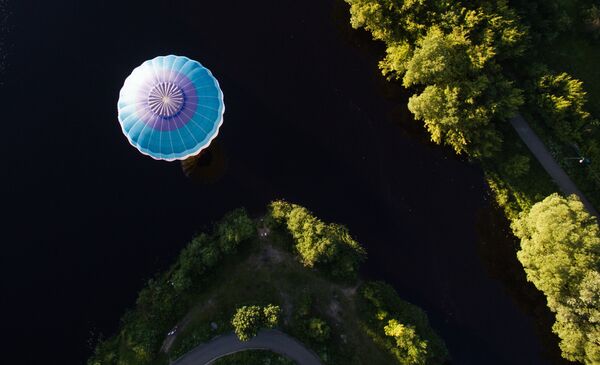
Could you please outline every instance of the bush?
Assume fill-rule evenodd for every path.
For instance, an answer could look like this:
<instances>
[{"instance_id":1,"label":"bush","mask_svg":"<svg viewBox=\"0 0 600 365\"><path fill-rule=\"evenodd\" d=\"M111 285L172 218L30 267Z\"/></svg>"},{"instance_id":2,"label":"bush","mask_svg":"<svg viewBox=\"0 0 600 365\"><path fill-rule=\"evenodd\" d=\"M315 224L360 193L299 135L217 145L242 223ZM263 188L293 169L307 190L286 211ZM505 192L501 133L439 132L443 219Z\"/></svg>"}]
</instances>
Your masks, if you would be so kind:
<instances>
[{"instance_id":1,"label":"bush","mask_svg":"<svg viewBox=\"0 0 600 365\"><path fill-rule=\"evenodd\" d=\"M533 92L533 102L536 107L539 115L539 119L545 124L562 143L569 144L574 142L581 143L592 132L592 128L596 123L590 114L585 108L587 101L586 93L583 88L583 83L566 73L555 74L545 71L538 79Z\"/></svg>"},{"instance_id":2,"label":"bush","mask_svg":"<svg viewBox=\"0 0 600 365\"><path fill-rule=\"evenodd\" d=\"M592 5L590 8L584 11L585 22L587 29L593 37L593 38L598 39L600 38L600 5Z\"/></svg>"},{"instance_id":3,"label":"bush","mask_svg":"<svg viewBox=\"0 0 600 365\"><path fill-rule=\"evenodd\" d=\"M399 364L417 364L438 365L444 363L448 356L447 350L443 342L437 335L430 326L426 315L421 309L399 298L393 288L383 282L372 282L364 284L359 290L361 307L360 313L367 329L367 333L373 338L374 342L381 345L397 359Z\"/></svg>"},{"instance_id":4,"label":"bush","mask_svg":"<svg viewBox=\"0 0 600 365\"><path fill-rule=\"evenodd\" d=\"M530 158L525 155L517 154L512 157L507 161L503 165L504 173L514 179L519 178L525 175L529 172L530 166Z\"/></svg>"},{"instance_id":5,"label":"bush","mask_svg":"<svg viewBox=\"0 0 600 365\"><path fill-rule=\"evenodd\" d=\"M249 217L245 209L239 208L227 214L216 226L216 233L221 251L226 254L230 253L235 251L237 247L241 242L249 239L256 235L256 228L253 222Z\"/></svg>"},{"instance_id":6,"label":"bush","mask_svg":"<svg viewBox=\"0 0 600 365\"><path fill-rule=\"evenodd\" d=\"M313 340L317 342L324 342L328 340L330 336L330 332L331 332L330 328L325 321L319 318L313 318L308 319L306 326L307 336Z\"/></svg>"},{"instance_id":7,"label":"bush","mask_svg":"<svg viewBox=\"0 0 600 365\"><path fill-rule=\"evenodd\" d=\"M336 224L328 224L318 219L307 209L298 205L276 200L270 204L270 215L273 220L286 227L294 240L296 249L304 266L309 267L321 266L334 277L344 279L352 279L356 277L359 264L366 258L366 252L351 236L346 227Z\"/></svg>"},{"instance_id":8,"label":"bush","mask_svg":"<svg viewBox=\"0 0 600 365\"><path fill-rule=\"evenodd\" d=\"M276 327L279 321L280 313L280 307L271 304L264 307L254 305L252 306L243 306L237 309L231 321L235 333L241 341L247 341L256 335L261 328L272 328Z\"/></svg>"}]
</instances>

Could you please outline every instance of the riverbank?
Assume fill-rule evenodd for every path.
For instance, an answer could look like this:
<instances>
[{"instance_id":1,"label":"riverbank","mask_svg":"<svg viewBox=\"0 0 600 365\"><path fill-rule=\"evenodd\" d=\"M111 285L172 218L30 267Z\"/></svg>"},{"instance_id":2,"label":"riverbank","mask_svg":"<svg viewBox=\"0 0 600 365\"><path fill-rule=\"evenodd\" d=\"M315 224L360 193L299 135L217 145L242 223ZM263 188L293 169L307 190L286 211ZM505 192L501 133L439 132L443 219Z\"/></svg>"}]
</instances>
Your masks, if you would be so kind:
<instances>
[{"instance_id":1,"label":"riverbank","mask_svg":"<svg viewBox=\"0 0 600 365\"><path fill-rule=\"evenodd\" d=\"M433 142L447 145L482 166L495 200L504 211L512 226L535 205L559 190L540 164L540 160L564 192L580 192L554 160L569 172L590 201L579 193L589 210L594 214L598 199L600 151L597 144L598 122L586 109L586 95L579 81L566 74L552 71L540 63L531 62L537 47L542 47L547 34L530 33L531 27L526 25L517 12L509 3L500 1L448 4L436 2L414 4L364 0L345 0L350 6L350 22L354 28L363 28L372 34L372 38L385 42L386 50L379 64L380 71L390 80L398 80L414 94L409 98L408 108L418 120L422 120ZM586 327L558 316L553 331L561 336L560 346L564 357L571 360L590 361L588 357L598 345L594 333L582 333L580 329ZM544 147L527 125L514 123L517 134L507 121L520 111L537 117L535 125L544 129L541 137L554 144ZM536 267L528 267L521 259L530 281L538 274ZM585 345L571 345L574 337L584 338ZM548 217L549 230L562 228ZM582 233L587 222L574 222ZM576 262L561 262L565 269ZM591 325L592 317L579 321ZM552 17L550 25L561 20ZM552 156L545 147L551 147ZM553 292L546 287L544 293ZM551 290L561 291L560 286ZM533 150L535 157L525 145ZM589 260L598 260L596 255ZM516 255L518 246L513 248Z\"/></svg>"}]
</instances>

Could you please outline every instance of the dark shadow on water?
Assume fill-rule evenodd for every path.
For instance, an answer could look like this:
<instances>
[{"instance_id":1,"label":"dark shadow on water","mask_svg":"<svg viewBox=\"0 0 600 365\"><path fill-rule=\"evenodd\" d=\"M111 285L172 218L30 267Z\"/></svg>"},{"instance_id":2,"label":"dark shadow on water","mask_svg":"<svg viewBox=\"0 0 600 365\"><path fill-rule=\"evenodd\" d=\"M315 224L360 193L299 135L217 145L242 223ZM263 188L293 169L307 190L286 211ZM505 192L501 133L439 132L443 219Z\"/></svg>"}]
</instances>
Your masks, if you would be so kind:
<instances>
[{"instance_id":1,"label":"dark shadow on water","mask_svg":"<svg viewBox=\"0 0 600 365\"><path fill-rule=\"evenodd\" d=\"M218 140L214 140L209 147L204 150L199 154L180 161L183 173L192 182L200 184L214 184L221 180L225 174L227 169L227 160L224 148Z\"/></svg>"}]
</instances>

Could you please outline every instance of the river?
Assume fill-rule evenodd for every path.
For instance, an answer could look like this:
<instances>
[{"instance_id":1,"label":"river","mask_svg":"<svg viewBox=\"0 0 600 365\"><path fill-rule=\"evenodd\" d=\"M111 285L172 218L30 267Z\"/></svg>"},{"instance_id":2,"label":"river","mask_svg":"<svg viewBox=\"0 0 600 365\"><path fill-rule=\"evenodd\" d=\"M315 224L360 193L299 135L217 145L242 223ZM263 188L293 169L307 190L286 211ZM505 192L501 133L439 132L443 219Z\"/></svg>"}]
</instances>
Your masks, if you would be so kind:
<instances>
[{"instance_id":1,"label":"river","mask_svg":"<svg viewBox=\"0 0 600 365\"><path fill-rule=\"evenodd\" d=\"M392 283L402 297L426 309L436 330L445 338L455 364L551 364L544 354L534 315L517 303L509 287L493 269L494 256L482 254L481 217L494 217L481 169L456 157L450 150L431 144L423 130L406 109L407 92L398 86L384 81L376 67L384 49L364 32L350 29L348 9L342 0L298 1L289 0L219 1L15 0L10 3L9 32L6 38L6 62L1 89L5 155L3 207L6 213L1 261L3 322L5 359L19 359L19 363L82 364L90 353L89 342L100 333L113 334L125 309L133 305L137 291L152 274L168 265L193 234L239 205L258 215L271 199L284 198L308 207L323 219L345 224L370 253L363 274ZM145 60L163 54L185 55L204 63L220 81L226 104L225 121L217 140L228 163L223 176L213 184L202 184L184 177L180 164L155 161L134 150L122 135L115 115L118 92L129 72ZM506 231L506 222L501 219L484 219L487 232ZM504 232L505 245L515 244ZM522 272L517 284L525 284Z\"/></svg>"}]
</instances>

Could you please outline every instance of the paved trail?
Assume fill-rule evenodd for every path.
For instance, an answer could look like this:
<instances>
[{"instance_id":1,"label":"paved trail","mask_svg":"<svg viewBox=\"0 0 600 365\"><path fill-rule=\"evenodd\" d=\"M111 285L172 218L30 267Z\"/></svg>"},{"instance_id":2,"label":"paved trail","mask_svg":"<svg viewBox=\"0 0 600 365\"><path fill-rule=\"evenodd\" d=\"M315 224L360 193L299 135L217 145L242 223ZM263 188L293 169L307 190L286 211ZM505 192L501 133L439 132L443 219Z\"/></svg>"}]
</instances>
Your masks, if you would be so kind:
<instances>
[{"instance_id":1,"label":"paved trail","mask_svg":"<svg viewBox=\"0 0 600 365\"><path fill-rule=\"evenodd\" d=\"M266 349L283 355L295 361L300 365L322 365L317 355L296 340L282 332L277 330L261 330L258 335L249 341L245 342L239 341L235 334L231 334L218 337L205 344L200 345L173 363L171 365L204 365L209 364L215 360L226 355L250 349Z\"/></svg>"},{"instance_id":2,"label":"paved trail","mask_svg":"<svg viewBox=\"0 0 600 365\"><path fill-rule=\"evenodd\" d=\"M543 143L530 127L522 116L519 114L509 120L520 137L531 151L543 167L562 191L566 195L576 194L581 200L588 211L597 218L600 218L597 212L593 206L554 159Z\"/></svg>"}]
</instances>

